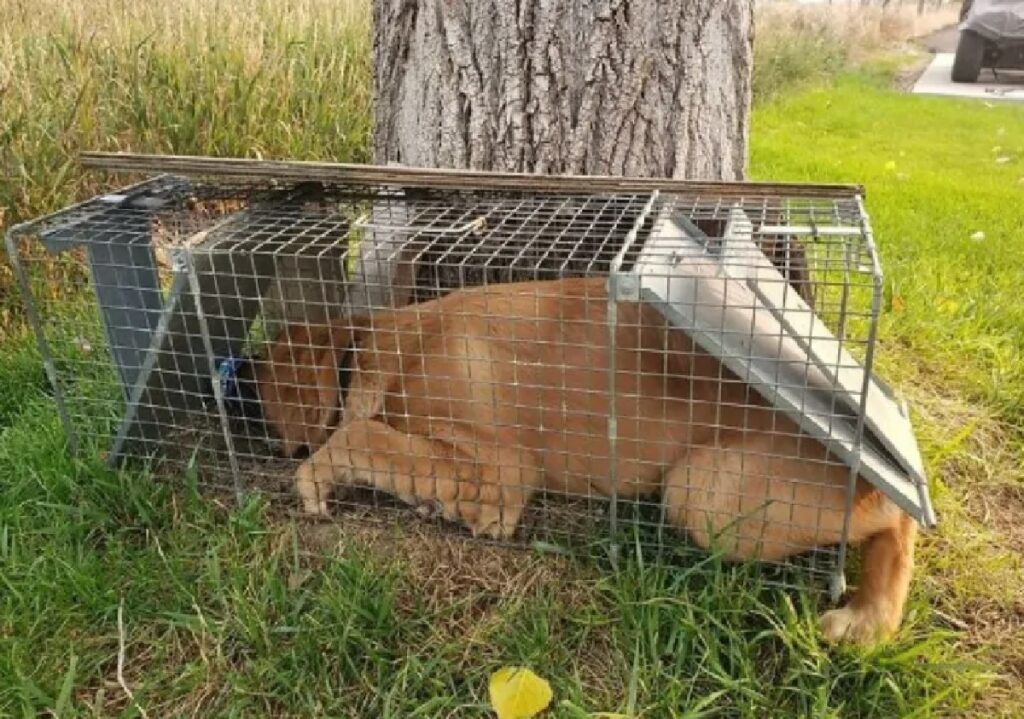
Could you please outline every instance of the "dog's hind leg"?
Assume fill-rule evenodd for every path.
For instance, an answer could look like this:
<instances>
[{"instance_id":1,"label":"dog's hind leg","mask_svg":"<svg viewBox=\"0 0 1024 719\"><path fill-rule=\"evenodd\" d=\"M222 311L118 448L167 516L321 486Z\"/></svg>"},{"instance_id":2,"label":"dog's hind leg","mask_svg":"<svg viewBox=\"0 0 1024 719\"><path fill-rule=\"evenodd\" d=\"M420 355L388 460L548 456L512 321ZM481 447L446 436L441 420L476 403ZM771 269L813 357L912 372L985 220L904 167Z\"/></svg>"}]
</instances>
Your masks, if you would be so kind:
<instances>
[{"instance_id":1,"label":"dog's hind leg","mask_svg":"<svg viewBox=\"0 0 1024 719\"><path fill-rule=\"evenodd\" d=\"M717 445L693 447L688 456L666 473L664 495L668 515L676 525L688 531L700 546L718 545L732 559L777 562L791 556L841 541L847 496L848 468L828 458L823 448L811 439L794 434L759 432L723 432ZM849 528L850 543L864 543L861 584L846 606L823 614L822 629L827 640L872 641L890 635L900 623L911 577L915 529L913 521L878 491L858 481Z\"/></svg>"},{"instance_id":2,"label":"dog's hind leg","mask_svg":"<svg viewBox=\"0 0 1024 719\"><path fill-rule=\"evenodd\" d=\"M514 533L525 506L540 480L540 472L533 456L528 451L460 431L439 422L430 429L446 439L435 439L399 431L378 420L356 420L340 427L322 447L300 466L296 478L296 486L306 511L315 514L327 514L327 498L336 485L363 485L377 488L414 505L440 504L445 518L465 523L474 534L504 539Z\"/></svg>"},{"instance_id":3,"label":"dog's hind leg","mask_svg":"<svg viewBox=\"0 0 1024 719\"><path fill-rule=\"evenodd\" d=\"M721 431L718 444L694 446L683 459L665 474L664 499L670 521L688 532L699 545L707 547L713 544L731 559L776 562L816 547L836 543L841 536L846 498L847 470L825 462L823 453L812 453L801 446L814 444L812 440L758 432Z\"/></svg>"}]
</instances>

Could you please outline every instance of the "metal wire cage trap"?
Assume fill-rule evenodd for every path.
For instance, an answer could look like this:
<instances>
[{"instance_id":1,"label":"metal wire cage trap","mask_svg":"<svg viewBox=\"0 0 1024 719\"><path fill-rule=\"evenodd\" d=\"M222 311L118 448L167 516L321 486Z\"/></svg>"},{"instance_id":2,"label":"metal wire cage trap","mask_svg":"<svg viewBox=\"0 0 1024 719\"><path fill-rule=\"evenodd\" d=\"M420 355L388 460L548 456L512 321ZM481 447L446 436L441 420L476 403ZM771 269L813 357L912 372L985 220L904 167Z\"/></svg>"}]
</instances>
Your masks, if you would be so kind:
<instances>
[{"instance_id":1,"label":"metal wire cage trap","mask_svg":"<svg viewBox=\"0 0 1024 719\"><path fill-rule=\"evenodd\" d=\"M707 546L725 526L741 547L767 546L767 562L787 566L800 556L802 571L841 580L854 483L861 476L927 527L935 522L907 408L872 371L882 274L859 188L538 177L328 165L99 156L106 167L166 173L14 228L6 242L72 451L105 452L109 464L141 460L168 477L193 468L210 491L267 493L283 506L294 504L297 486L306 508L364 520L416 512L506 540L570 542L602 534L652 547L685 546L686 535ZM70 260L75 283L55 300L46 285L47 266ZM844 495L838 511L821 503L829 485ZM317 474L325 459L348 469Z\"/></svg>"}]
</instances>

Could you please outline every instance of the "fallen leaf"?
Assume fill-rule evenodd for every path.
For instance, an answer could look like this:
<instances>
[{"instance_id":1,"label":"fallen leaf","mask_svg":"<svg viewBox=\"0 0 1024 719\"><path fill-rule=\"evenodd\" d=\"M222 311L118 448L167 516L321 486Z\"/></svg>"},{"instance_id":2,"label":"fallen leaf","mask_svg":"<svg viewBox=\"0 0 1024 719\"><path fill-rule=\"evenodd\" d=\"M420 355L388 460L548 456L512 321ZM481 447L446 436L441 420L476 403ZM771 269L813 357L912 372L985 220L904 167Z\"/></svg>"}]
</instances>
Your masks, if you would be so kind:
<instances>
[{"instance_id":1,"label":"fallen leaf","mask_svg":"<svg viewBox=\"0 0 1024 719\"><path fill-rule=\"evenodd\" d=\"M895 171L896 167L897 166L895 161L889 160L885 165L885 169L888 171Z\"/></svg>"},{"instance_id":2,"label":"fallen leaf","mask_svg":"<svg viewBox=\"0 0 1024 719\"><path fill-rule=\"evenodd\" d=\"M901 296L895 293L892 298L892 311L896 313L904 312L905 306L905 302Z\"/></svg>"},{"instance_id":3,"label":"fallen leaf","mask_svg":"<svg viewBox=\"0 0 1024 719\"><path fill-rule=\"evenodd\" d=\"M996 158L995 162L997 163L995 164L1006 164L1010 162L1011 158L1007 156L1001 156Z\"/></svg>"},{"instance_id":4,"label":"fallen leaf","mask_svg":"<svg viewBox=\"0 0 1024 719\"><path fill-rule=\"evenodd\" d=\"M977 231L970 236L970 239L976 241L983 241L987 235L982 231Z\"/></svg>"},{"instance_id":5,"label":"fallen leaf","mask_svg":"<svg viewBox=\"0 0 1024 719\"><path fill-rule=\"evenodd\" d=\"M521 667L504 667L493 673L489 682L489 691L491 704L499 719L529 719L544 710L551 702L553 694L548 682L527 668Z\"/></svg>"}]
</instances>

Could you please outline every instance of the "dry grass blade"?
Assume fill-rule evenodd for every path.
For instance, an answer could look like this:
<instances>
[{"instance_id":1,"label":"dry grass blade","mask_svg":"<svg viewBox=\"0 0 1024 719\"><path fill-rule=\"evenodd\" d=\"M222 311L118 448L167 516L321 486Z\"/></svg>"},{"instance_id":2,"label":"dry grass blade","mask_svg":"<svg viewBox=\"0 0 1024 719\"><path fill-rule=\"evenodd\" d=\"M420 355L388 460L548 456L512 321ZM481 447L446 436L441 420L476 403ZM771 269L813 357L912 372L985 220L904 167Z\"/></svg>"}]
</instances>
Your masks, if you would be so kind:
<instances>
[{"instance_id":1,"label":"dry grass blade","mask_svg":"<svg viewBox=\"0 0 1024 719\"><path fill-rule=\"evenodd\" d=\"M137 701L134 694L125 679L124 674L124 670L126 659L126 637L123 619L124 600L122 598L118 606L117 618L118 636L118 649L116 674L118 683L129 699L144 719L149 719L145 710Z\"/></svg>"}]
</instances>

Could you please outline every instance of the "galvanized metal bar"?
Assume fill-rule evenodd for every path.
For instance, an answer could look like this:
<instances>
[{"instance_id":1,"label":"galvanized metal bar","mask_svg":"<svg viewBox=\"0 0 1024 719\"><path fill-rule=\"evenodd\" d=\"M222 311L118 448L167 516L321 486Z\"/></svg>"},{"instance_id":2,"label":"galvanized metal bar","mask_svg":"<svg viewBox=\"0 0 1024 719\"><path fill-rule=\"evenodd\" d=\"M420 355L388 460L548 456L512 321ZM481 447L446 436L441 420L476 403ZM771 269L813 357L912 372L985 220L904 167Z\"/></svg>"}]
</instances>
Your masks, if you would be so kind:
<instances>
[{"instance_id":1,"label":"galvanized metal bar","mask_svg":"<svg viewBox=\"0 0 1024 719\"><path fill-rule=\"evenodd\" d=\"M879 258L872 226L861 196L857 200L864 232L865 241L871 258L874 283L874 292L872 301L873 317L877 318L880 314L883 295L883 287L884 275ZM932 528L938 523L928 490L927 484L923 475L915 478L921 510L920 523L927 528ZM870 377L874 359L877 323L873 323L865 360L866 374ZM920 454L909 458L912 464L923 466ZM906 415L905 403L901 404L901 413ZM918 451L915 443L914 450Z\"/></svg>"},{"instance_id":2,"label":"galvanized metal bar","mask_svg":"<svg viewBox=\"0 0 1024 719\"><path fill-rule=\"evenodd\" d=\"M617 566L619 556L618 511L619 478L618 473L618 443L617 386L617 369L616 356L618 321L618 289L615 284L620 280L619 270L626 254L636 242L640 232L659 198L659 190L654 190L636 218L624 241L621 249L611 263L611 273L608 280L607 305L607 329L609 357L608 386L610 401L610 410L607 422L607 430L609 453L609 477L611 492L609 514L609 524L612 540L610 550L613 566Z\"/></svg>"},{"instance_id":3,"label":"galvanized metal bar","mask_svg":"<svg viewBox=\"0 0 1024 719\"><path fill-rule=\"evenodd\" d=\"M817 236L826 237L859 237L863 234L860 227L837 225L833 226L827 225L762 225L754 229L754 234L765 235Z\"/></svg>"},{"instance_id":4,"label":"galvanized metal bar","mask_svg":"<svg viewBox=\"0 0 1024 719\"><path fill-rule=\"evenodd\" d=\"M139 408L145 392L149 387L151 376L167 336L170 325L179 307L179 300L187 285L186 268L182 266L175 266L172 283L166 302L161 312L157 326L153 332L151 341L127 398L125 412L106 461L107 466L114 467L120 462L128 439L137 421Z\"/></svg>"},{"instance_id":5,"label":"galvanized metal bar","mask_svg":"<svg viewBox=\"0 0 1024 719\"><path fill-rule=\"evenodd\" d=\"M77 455L79 447L77 437L68 410L63 388L59 380L52 351L43 328L43 323L38 311L15 240L29 224L12 225L5 234L5 244L14 273L22 296L30 326L32 327L43 362L45 372L52 388L59 418L67 439L69 449L72 455Z\"/></svg>"},{"instance_id":6,"label":"galvanized metal bar","mask_svg":"<svg viewBox=\"0 0 1024 719\"><path fill-rule=\"evenodd\" d=\"M610 497L609 518L609 527L611 538L610 559L614 567L618 567L619 551L618 520L618 497L619 493L618 458L618 420L616 395L617 387L617 370L616 353L618 322L618 302L613 292L609 292L607 302L607 327L609 351L608 382L610 409L607 421Z\"/></svg>"},{"instance_id":7,"label":"galvanized metal bar","mask_svg":"<svg viewBox=\"0 0 1024 719\"><path fill-rule=\"evenodd\" d=\"M195 312L200 328L204 348L209 368L209 377L218 411L221 429L227 450L230 469L237 503L242 506L245 496L229 418L220 384L218 368L203 303L202 290L191 252L184 251L184 264L195 305Z\"/></svg>"},{"instance_id":8,"label":"galvanized metal bar","mask_svg":"<svg viewBox=\"0 0 1024 719\"><path fill-rule=\"evenodd\" d=\"M660 197L660 191L656 189L651 192L647 201L627 235L620 250L612 261L610 268L610 273L614 275L620 272L626 256L636 243L639 233Z\"/></svg>"},{"instance_id":9,"label":"galvanized metal bar","mask_svg":"<svg viewBox=\"0 0 1024 719\"><path fill-rule=\"evenodd\" d=\"M846 590L845 567L849 544L849 536L857 484L860 473L861 457L865 425L868 412L868 394L871 384L871 373L877 330L877 319L881 304L881 266L876 262L872 269L872 303L871 320L869 324L866 355L864 362L865 371L861 392L860 411L858 415L855 433L856 441L854 457L850 464L850 469L846 492L846 499L839 551L830 589L833 603L838 603ZM866 238L870 236L870 229L867 225L866 215L862 212L862 231ZM922 504L921 512L926 513Z\"/></svg>"},{"instance_id":10,"label":"galvanized metal bar","mask_svg":"<svg viewBox=\"0 0 1024 719\"><path fill-rule=\"evenodd\" d=\"M485 225L484 217L480 217L464 224L445 227L426 227L422 225L390 225L382 223L373 223L368 221L369 214L365 214L352 223L353 228L383 231L405 234L411 234L424 232L431 235L462 235L470 232L482 230Z\"/></svg>"}]
</instances>

